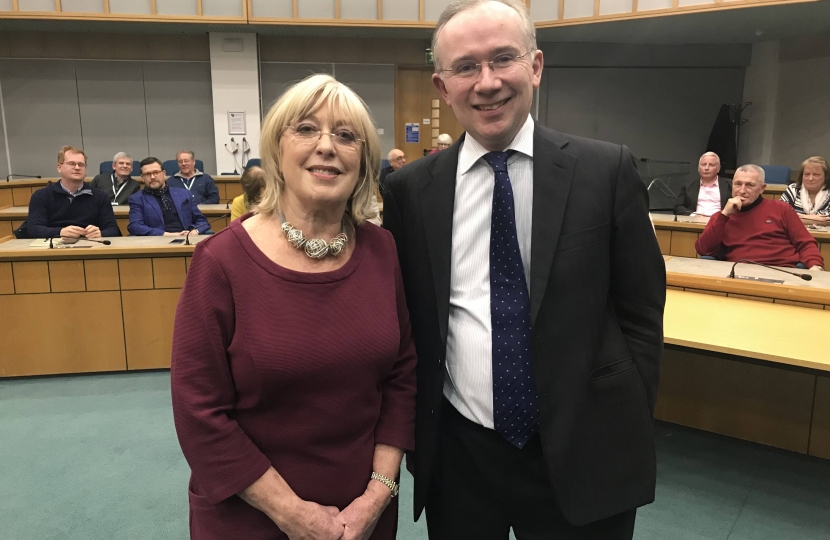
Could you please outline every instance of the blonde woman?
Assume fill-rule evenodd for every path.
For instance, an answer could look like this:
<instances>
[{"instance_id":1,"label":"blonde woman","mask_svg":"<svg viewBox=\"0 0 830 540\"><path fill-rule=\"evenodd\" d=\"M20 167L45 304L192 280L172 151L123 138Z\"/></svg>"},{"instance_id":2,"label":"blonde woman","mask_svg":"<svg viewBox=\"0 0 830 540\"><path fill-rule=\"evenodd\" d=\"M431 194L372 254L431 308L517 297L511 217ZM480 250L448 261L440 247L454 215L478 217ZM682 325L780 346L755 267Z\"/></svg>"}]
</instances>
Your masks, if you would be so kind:
<instances>
[{"instance_id":1,"label":"blonde woman","mask_svg":"<svg viewBox=\"0 0 830 540\"><path fill-rule=\"evenodd\" d=\"M390 539L395 538L397 477L403 452L414 446L415 357L395 247L391 234L366 221L375 216L370 206L378 182L379 142L365 103L351 90L327 75L315 75L290 88L267 113L261 132L261 150L266 179L263 196L251 216L244 217L196 247L176 315L171 375L174 417L181 446L192 472L189 488L192 539Z\"/></svg>"},{"instance_id":2,"label":"blonde woman","mask_svg":"<svg viewBox=\"0 0 830 540\"><path fill-rule=\"evenodd\" d=\"M802 164L800 173L796 182L789 185L783 194L781 200L792 206L803 222L809 224L819 223L824 224L830 222L830 167L825 159L818 156L807 158Z\"/></svg>"}]
</instances>

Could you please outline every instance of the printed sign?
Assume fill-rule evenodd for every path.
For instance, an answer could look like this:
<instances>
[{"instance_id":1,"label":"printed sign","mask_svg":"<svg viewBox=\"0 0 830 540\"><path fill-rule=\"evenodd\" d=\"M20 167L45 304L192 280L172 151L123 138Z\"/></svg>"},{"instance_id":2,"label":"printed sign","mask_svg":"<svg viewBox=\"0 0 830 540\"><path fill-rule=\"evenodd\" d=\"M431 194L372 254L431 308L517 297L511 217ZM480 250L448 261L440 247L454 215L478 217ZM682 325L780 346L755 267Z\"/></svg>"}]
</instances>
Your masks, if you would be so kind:
<instances>
[{"instance_id":1,"label":"printed sign","mask_svg":"<svg viewBox=\"0 0 830 540\"><path fill-rule=\"evenodd\" d=\"M405 143L420 143L419 131L420 132L420 123L405 123Z\"/></svg>"}]
</instances>

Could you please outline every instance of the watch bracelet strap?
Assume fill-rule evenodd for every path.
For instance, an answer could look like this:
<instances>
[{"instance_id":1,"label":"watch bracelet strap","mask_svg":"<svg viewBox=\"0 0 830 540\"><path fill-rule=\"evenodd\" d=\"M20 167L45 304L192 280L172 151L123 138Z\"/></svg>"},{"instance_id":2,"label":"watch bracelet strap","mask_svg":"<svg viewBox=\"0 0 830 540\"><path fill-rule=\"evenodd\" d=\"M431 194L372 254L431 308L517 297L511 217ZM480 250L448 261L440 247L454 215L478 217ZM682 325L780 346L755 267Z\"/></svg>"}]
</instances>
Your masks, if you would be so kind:
<instances>
[{"instance_id":1,"label":"watch bracelet strap","mask_svg":"<svg viewBox=\"0 0 830 540\"><path fill-rule=\"evenodd\" d=\"M399 489L398 484L394 481L376 472L372 472L371 479L375 480L382 483L389 488L392 493L393 498L398 495Z\"/></svg>"}]
</instances>

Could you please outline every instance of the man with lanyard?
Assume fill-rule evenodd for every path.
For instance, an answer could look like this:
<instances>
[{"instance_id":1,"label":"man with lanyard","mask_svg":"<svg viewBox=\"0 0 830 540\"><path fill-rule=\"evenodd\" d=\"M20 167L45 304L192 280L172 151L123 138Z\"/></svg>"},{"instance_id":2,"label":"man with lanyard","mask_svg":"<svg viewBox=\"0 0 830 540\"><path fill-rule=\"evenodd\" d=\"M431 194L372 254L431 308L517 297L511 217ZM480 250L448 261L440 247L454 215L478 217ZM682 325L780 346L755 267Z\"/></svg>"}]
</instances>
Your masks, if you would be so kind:
<instances>
[{"instance_id":1,"label":"man with lanyard","mask_svg":"<svg viewBox=\"0 0 830 540\"><path fill-rule=\"evenodd\" d=\"M81 237L94 239L104 237L121 236L111 205L105 193L84 182L86 170L86 154L81 150L71 146L64 146L58 154L57 169L60 175L60 180L36 191L31 196L27 221L19 237L38 238Z\"/></svg>"},{"instance_id":2,"label":"man with lanyard","mask_svg":"<svg viewBox=\"0 0 830 540\"><path fill-rule=\"evenodd\" d=\"M126 152L118 152L113 158L112 166L113 172L109 174L100 174L94 177L91 183L91 187L104 191L108 195L113 206L127 204L129 197L140 189L140 183L130 176L133 166L132 158Z\"/></svg>"},{"instance_id":3,"label":"man with lanyard","mask_svg":"<svg viewBox=\"0 0 830 540\"><path fill-rule=\"evenodd\" d=\"M177 153L177 162L180 170L167 180L171 188L183 188L188 190L192 194L196 204L219 204L219 194L218 189L212 177L200 171L195 168L195 154L189 150L182 150Z\"/></svg>"}]
</instances>

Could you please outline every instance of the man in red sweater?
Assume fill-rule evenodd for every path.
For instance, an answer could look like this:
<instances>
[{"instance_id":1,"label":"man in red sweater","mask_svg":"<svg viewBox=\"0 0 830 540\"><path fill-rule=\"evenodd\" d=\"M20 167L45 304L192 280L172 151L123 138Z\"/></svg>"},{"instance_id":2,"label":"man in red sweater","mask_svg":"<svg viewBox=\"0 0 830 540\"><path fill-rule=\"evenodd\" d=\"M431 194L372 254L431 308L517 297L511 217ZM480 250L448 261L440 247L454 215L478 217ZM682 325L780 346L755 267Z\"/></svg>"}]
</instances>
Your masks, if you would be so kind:
<instances>
[{"instance_id":1,"label":"man in red sweater","mask_svg":"<svg viewBox=\"0 0 830 540\"><path fill-rule=\"evenodd\" d=\"M695 245L697 252L704 256L711 256L730 261L749 260L775 266L794 267L800 262L811 270L823 270L823 260L816 241L809 233L789 204L760 197L765 188L763 168L750 164L741 166L736 170L732 183L732 195L722 211L713 215Z\"/></svg>"}]
</instances>

